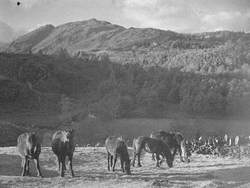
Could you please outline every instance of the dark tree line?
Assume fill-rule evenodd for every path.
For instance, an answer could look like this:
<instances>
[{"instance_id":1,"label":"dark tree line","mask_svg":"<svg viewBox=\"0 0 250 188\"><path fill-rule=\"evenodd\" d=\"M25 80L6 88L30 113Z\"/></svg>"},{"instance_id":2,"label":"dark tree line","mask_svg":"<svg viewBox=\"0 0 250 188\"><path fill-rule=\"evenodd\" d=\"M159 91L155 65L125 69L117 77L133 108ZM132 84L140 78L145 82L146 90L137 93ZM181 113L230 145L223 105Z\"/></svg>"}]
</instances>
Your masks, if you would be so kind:
<instances>
[{"instance_id":1,"label":"dark tree line","mask_svg":"<svg viewBox=\"0 0 250 188\"><path fill-rule=\"evenodd\" d=\"M131 117L167 117L171 114L176 113L183 113L188 115L217 116L248 115L250 111L250 78L241 72L225 72L218 74L202 74L191 72L184 72L177 68L163 68L158 66L154 66L146 68L136 64L120 64L112 63L106 58L98 61L98 58L84 59L85 60L63 56L27 55L0 54L0 102L13 105L13 100L17 106L20 102L22 107L28 106L40 110L49 110L50 108L73 118L82 118L87 114L93 114L104 119L109 119ZM32 90L27 86L27 82L33 84Z\"/></svg>"}]
</instances>

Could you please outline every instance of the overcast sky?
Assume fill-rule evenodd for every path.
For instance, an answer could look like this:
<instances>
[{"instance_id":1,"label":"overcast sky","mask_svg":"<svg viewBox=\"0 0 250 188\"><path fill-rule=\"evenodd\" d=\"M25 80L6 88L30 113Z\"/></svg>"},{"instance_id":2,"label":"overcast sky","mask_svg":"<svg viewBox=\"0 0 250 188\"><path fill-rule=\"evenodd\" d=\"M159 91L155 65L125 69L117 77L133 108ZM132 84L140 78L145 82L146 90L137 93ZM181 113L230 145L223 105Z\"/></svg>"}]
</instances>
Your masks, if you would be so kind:
<instances>
[{"instance_id":1,"label":"overcast sky","mask_svg":"<svg viewBox=\"0 0 250 188\"><path fill-rule=\"evenodd\" d=\"M17 0L0 0L0 21L7 23L9 25L15 29L19 29L31 30L45 24L51 23L49 24L57 25L72 21L84 20L94 18L107 21L127 27L150 27L176 31L179 32L199 32L221 30L229 30L250 32L250 0L19 0L21 3L20 7L16 5Z\"/></svg>"}]
</instances>

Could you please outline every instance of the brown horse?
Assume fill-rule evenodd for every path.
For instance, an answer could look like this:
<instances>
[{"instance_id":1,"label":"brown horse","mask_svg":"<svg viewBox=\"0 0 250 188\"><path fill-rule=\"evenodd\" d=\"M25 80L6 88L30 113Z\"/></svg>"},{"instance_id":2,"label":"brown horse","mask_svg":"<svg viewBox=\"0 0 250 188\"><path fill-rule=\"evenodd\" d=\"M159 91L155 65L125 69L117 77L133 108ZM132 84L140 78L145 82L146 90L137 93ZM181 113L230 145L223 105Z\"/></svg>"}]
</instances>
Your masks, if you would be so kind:
<instances>
[{"instance_id":1,"label":"brown horse","mask_svg":"<svg viewBox=\"0 0 250 188\"><path fill-rule=\"evenodd\" d=\"M121 167L123 172L127 171L126 172L126 174L130 175L131 174L130 169L130 161L127 147L125 141L120 137L111 136L107 138L105 142L105 146L108 154L108 169L110 172L110 166L111 166L113 171L115 171L115 167L117 160L118 155L120 157ZM125 171L124 168L124 163L125 165ZM114 162L113 164L113 160L114 158Z\"/></svg>"},{"instance_id":2,"label":"brown horse","mask_svg":"<svg viewBox=\"0 0 250 188\"><path fill-rule=\"evenodd\" d=\"M43 177L42 176L40 169L39 160L39 156L41 152L41 145L35 133L33 132L29 133L24 133L19 136L17 140L17 146L18 152L19 152L22 159L22 165L23 169L22 172L22 176L29 175L29 164L30 160L34 160L34 161L36 165L37 172L37 176Z\"/></svg>"},{"instance_id":3,"label":"brown horse","mask_svg":"<svg viewBox=\"0 0 250 188\"><path fill-rule=\"evenodd\" d=\"M53 134L52 139L52 150L55 154L57 156L58 162L58 169L61 177L63 177L66 169L65 162L66 157L68 156L71 173L72 177L74 177L74 172L72 167L72 163L73 155L75 149L74 138L74 132L71 128L70 130L57 131Z\"/></svg>"},{"instance_id":4,"label":"brown horse","mask_svg":"<svg viewBox=\"0 0 250 188\"><path fill-rule=\"evenodd\" d=\"M153 138L161 140L167 145L168 145L169 149L172 151L173 157L175 156L177 151L179 152L180 158L182 162L189 161L187 158L186 146L185 145L185 140L182 134L178 132L173 133L173 132L158 131L156 132L151 133L150 137Z\"/></svg>"},{"instance_id":5,"label":"brown horse","mask_svg":"<svg viewBox=\"0 0 250 188\"><path fill-rule=\"evenodd\" d=\"M133 140L133 147L134 151L133 160L133 167L135 164L135 159L137 155L138 157L138 166L141 167L140 158L142 150L144 149L146 152L154 154L155 152L157 161L156 166L159 167L160 165L159 161L160 159L159 155L162 155L166 160L169 167L172 167L173 165L173 156L168 146L161 140L147 137L141 136L139 136L139 137Z\"/></svg>"}]
</instances>

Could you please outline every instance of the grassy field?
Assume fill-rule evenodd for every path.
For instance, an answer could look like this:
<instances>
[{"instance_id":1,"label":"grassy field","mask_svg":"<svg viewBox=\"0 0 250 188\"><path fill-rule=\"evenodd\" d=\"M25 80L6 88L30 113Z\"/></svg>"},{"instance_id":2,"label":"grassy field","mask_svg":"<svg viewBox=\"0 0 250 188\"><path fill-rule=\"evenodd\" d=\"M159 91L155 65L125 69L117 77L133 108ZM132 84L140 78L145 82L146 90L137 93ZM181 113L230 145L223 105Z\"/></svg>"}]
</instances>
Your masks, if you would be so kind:
<instances>
[{"instance_id":1,"label":"grassy field","mask_svg":"<svg viewBox=\"0 0 250 188\"><path fill-rule=\"evenodd\" d=\"M131 167L132 176L123 174L120 168L120 164L118 159L115 173L107 171L107 158L105 148L101 147L77 147L74 155L73 166L76 177L70 178L70 172L67 171L65 178L60 178L57 169L57 165L56 158L49 147L43 147L40 158L41 164L41 170L44 177L40 178L35 177L34 163L31 163L31 177L21 177L21 160L16 151L16 147L4 147L0 149L0 188L12 188L19 187L32 188L36 187L49 188L69 187L70 188L93 187L99 188L108 187L133 187L137 188L146 187L194 187L199 188L204 187L247 187L250 183L249 175L250 171L250 159L248 155L240 159L227 157L223 158L219 157L194 154L191 158L191 163L181 163L177 156L173 168L168 168L165 161L160 168L155 168L155 163L151 158L150 154L143 154L142 161L142 167ZM130 156L132 152L130 148Z\"/></svg>"}]
</instances>

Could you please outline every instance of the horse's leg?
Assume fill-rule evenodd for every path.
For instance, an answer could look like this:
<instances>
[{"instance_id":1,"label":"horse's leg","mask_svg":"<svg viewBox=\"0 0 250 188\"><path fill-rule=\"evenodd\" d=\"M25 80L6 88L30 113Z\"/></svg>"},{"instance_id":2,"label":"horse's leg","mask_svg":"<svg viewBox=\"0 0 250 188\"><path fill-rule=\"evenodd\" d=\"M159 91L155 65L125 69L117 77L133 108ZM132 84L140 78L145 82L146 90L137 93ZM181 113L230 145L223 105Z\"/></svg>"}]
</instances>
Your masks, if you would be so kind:
<instances>
[{"instance_id":1,"label":"horse's leg","mask_svg":"<svg viewBox=\"0 0 250 188\"><path fill-rule=\"evenodd\" d=\"M133 155L132 165L134 168L135 164L136 152L134 152Z\"/></svg>"},{"instance_id":2,"label":"horse's leg","mask_svg":"<svg viewBox=\"0 0 250 188\"><path fill-rule=\"evenodd\" d=\"M72 154L68 156L69 158L69 164L71 172L72 177L74 177L74 174L72 162L73 158L73 154Z\"/></svg>"},{"instance_id":3,"label":"horse's leg","mask_svg":"<svg viewBox=\"0 0 250 188\"><path fill-rule=\"evenodd\" d=\"M114 159L114 163L112 169L114 171L115 171L115 167L117 160L117 154L115 154Z\"/></svg>"},{"instance_id":4,"label":"horse's leg","mask_svg":"<svg viewBox=\"0 0 250 188\"><path fill-rule=\"evenodd\" d=\"M162 159L160 159L160 165L163 163L164 159L164 155L165 154L161 153ZM159 155L160 155L160 154L159 153Z\"/></svg>"},{"instance_id":5,"label":"horse's leg","mask_svg":"<svg viewBox=\"0 0 250 188\"><path fill-rule=\"evenodd\" d=\"M110 171L110 159L111 157L109 151L108 153L108 171Z\"/></svg>"},{"instance_id":6,"label":"horse's leg","mask_svg":"<svg viewBox=\"0 0 250 188\"><path fill-rule=\"evenodd\" d=\"M60 172L61 177L64 177L65 171L65 156L61 156L61 174Z\"/></svg>"},{"instance_id":7,"label":"horse's leg","mask_svg":"<svg viewBox=\"0 0 250 188\"><path fill-rule=\"evenodd\" d=\"M39 163L39 158L38 157L34 159L35 164L36 166L37 172L37 176L42 177L42 176Z\"/></svg>"},{"instance_id":8,"label":"horse's leg","mask_svg":"<svg viewBox=\"0 0 250 188\"><path fill-rule=\"evenodd\" d=\"M66 165L66 156L67 158L66 154L64 157L64 161L63 166L65 172L67 170Z\"/></svg>"},{"instance_id":9,"label":"horse's leg","mask_svg":"<svg viewBox=\"0 0 250 188\"><path fill-rule=\"evenodd\" d=\"M29 164L30 162L31 161L27 160L26 169L26 175L29 176L30 175L29 168Z\"/></svg>"},{"instance_id":10,"label":"horse's leg","mask_svg":"<svg viewBox=\"0 0 250 188\"><path fill-rule=\"evenodd\" d=\"M238 159L241 159L241 150L239 145L238 148Z\"/></svg>"},{"instance_id":11,"label":"horse's leg","mask_svg":"<svg viewBox=\"0 0 250 188\"><path fill-rule=\"evenodd\" d=\"M57 155L58 165L58 173L60 173L61 163L60 157L58 156Z\"/></svg>"},{"instance_id":12,"label":"horse's leg","mask_svg":"<svg viewBox=\"0 0 250 188\"><path fill-rule=\"evenodd\" d=\"M120 158L121 168L123 172L125 172L124 167L124 162L120 156Z\"/></svg>"},{"instance_id":13,"label":"horse's leg","mask_svg":"<svg viewBox=\"0 0 250 188\"><path fill-rule=\"evenodd\" d=\"M141 167L142 166L140 162L140 158L141 152L140 152L136 155L138 155L138 165L136 166Z\"/></svg>"},{"instance_id":14,"label":"horse's leg","mask_svg":"<svg viewBox=\"0 0 250 188\"><path fill-rule=\"evenodd\" d=\"M28 157L24 157L23 159L22 157L22 168L23 168L22 172L22 176L25 176L26 172L27 158Z\"/></svg>"},{"instance_id":15,"label":"horse's leg","mask_svg":"<svg viewBox=\"0 0 250 188\"><path fill-rule=\"evenodd\" d=\"M160 157L159 158L159 153L156 153L156 167L160 167L159 163Z\"/></svg>"},{"instance_id":16,"label":"horse's leg","mask_svg":"<svg viewBox=\"0 0 250 188\"><path fill-rule=\"evenodd\" d=\"M152 160L155 161L155 157L153 152L152 155Z\"/></svg>"},{"instance_id":17,"label":"horse's leg","mask_svg":"<svg viewBox=\"0 0 250 188\"><path fill-rule=\"evenodd\" d=\"M111 169L113 166L113 154L112 156L111 154L110 159Z\"/></svg>"}]
</instances>

